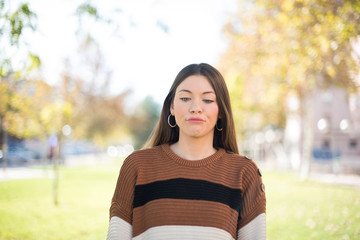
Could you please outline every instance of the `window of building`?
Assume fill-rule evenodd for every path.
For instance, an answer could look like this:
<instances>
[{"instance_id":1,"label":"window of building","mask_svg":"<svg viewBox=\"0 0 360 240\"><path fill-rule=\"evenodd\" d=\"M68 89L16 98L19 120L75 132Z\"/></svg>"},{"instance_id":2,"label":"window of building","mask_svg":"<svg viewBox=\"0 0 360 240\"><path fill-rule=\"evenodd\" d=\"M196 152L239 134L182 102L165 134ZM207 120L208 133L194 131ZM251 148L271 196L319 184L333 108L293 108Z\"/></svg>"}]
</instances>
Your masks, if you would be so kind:
<instances>
[{"instance_id":1,"label":"window of building","mask_svg":"<svg viewBox=\"0 0 360 240\"><path fill-rule=\"evenodd\" d=\"M349 147L352 149L356 148L358 144L357 140L355 139L351 139L349 142Z\"/></svg>"},{"instance_id":2,"label":"window of building","mask_svg":"<svg viewBox=\"0 0 360 240\"><path fill-rule=\"evenodd\" d=\"M322 144L322 148L325 149L330 149L330 141L328 140L323 140Z\"/></svg>"}]
</instances>

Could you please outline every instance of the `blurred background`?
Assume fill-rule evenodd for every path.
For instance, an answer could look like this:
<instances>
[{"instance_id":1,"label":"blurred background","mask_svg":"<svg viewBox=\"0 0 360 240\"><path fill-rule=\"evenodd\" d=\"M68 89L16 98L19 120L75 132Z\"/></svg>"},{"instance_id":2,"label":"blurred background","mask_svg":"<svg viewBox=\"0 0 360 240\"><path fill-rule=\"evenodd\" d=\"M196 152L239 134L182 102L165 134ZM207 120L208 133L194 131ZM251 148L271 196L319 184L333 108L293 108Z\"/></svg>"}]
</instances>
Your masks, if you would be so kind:
<instances>
[{"instance_id":1,"label":"blurred background","mask_svg":"<svg viewBox=\"0 0 360 240\"><path fill-rule=\"evenodd\" d=\"M0 239L105 239L108 218L107 214L119 169L124 158L133 151L141 148L151 133L158 119L163 101L177 73L187 64L205 62L217 67L225 78L230 92L241 154L250 156L265 172L264 181L267 187L268 209L268 239L360 239L360 1L332 0L282 0L194 0L151 0L100 1L94 0L63 0L41 1L0 0L0 165Z\"/></svg>"}]
</instances>

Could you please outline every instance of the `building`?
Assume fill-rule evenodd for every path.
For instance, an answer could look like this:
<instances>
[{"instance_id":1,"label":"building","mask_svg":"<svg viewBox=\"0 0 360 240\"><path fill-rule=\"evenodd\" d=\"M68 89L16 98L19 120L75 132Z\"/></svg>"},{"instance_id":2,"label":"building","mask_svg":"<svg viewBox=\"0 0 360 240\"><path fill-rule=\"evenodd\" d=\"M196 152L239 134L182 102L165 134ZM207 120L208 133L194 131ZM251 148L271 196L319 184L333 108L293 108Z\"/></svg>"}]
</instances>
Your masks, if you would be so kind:
<instances>
[{"instance_id":1,"label":"building","mask_svg":"<svg viewBox=\"0 0 360 240\"><path fill-rule=\"evenodd\" d=\"M344 90L335 87L325 90L317 90L313 98L314 107L313 122L313 130L314 134L313 143L313 157L312 166L317 170L331 171L336 173L340 172L345 173L360 173L360 92L348 95Z\"/></svg>"}]
</instances>

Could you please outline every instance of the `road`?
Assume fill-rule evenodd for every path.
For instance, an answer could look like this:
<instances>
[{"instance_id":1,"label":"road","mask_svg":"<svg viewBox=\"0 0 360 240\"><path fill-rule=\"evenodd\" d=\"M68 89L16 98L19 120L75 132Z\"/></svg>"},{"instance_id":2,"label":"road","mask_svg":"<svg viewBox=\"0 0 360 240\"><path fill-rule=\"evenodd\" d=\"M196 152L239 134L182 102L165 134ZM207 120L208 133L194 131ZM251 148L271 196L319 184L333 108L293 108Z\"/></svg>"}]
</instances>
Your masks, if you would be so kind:
<instances>
[{"instance_id":1,"label":"road","mask_svg":"<svg viewBox=\"0 0 360 240\"><path fill-rule=\"evenodd\" d=\"M36 164L10 166L5 169L1 168L0 171L0 181L14 180L18 179L41 178L51 178L54 176L52 168L51 169L52 165L48 165L48 167L43 167L43 165L34 163ZM70 156L66 158L64 163L66 167L74 167L84 165L91 165L106 164L111 162L113 160L104 154L89 154L87 155Z\"/></svg>"}]
</instances>

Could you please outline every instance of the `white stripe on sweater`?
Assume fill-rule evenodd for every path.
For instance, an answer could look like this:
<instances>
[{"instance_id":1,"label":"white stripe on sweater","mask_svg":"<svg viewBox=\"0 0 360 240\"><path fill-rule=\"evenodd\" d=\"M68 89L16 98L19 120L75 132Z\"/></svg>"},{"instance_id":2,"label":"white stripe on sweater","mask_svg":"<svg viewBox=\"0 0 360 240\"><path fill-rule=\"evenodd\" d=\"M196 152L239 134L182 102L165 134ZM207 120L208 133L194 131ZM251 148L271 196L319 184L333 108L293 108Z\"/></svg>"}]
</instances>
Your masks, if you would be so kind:
<instances>
[{"instance_id":1,"label":"white stripe on sweater","mask_svg":"<svg viewBox=\"0 0 360 240\"><path fill-rule=\"evenodd\" d=\"M168 225L164 226L160 226L151 228L134 238L132 240L148 240L152 239L161 240L203 240L203 239L210 240L234 240L230 233L224 230L217 228L212 227L192 226L185 226L181 225L179 226Z\"/></svg>"},{"instance_id":2,"label":"white stripe on sweater","mask_svg":"<svg viewBox=\"0 0 360 240\"><path fill-rule=\"evenodd\" d=\"M265 213L262 213L255 218L250 222L240 229L239 228L238 235L238 240L265 240L266 238L266 217Z\"/></svg>"},{"instance_id":3,"label":"white stripe on sweater","mask_svg":"<svg viewBox=\"0 0 360 240\"><path fill-rule=\"evenodd\" d=\"M132 238L132 225L129 224L129 223L118 217L115 216L110 219L107 237L106 239L109 240L131 240Z\"/></svg>"},{"instance_id":4,"label":"white stripe on sweater","mask_svg":"<svg viewBox=\"0 0 360 240\"><path fill-rule=\"evenodd\" d=\"M115 216L110 219L107 240L140 240L155 239L160 240L164 239L175 240L184 240L188 239L195 240L199 239L218 240L233 240L232 236L228 232L221 229L211 227L189 226L160 226L151 228L134 238L132 238L132 227L130 224L118 217ZM266 215L263 213L258 216L238 231L238 240L266 240Z\"/></svg>"}]
</instances>

